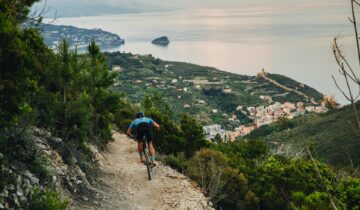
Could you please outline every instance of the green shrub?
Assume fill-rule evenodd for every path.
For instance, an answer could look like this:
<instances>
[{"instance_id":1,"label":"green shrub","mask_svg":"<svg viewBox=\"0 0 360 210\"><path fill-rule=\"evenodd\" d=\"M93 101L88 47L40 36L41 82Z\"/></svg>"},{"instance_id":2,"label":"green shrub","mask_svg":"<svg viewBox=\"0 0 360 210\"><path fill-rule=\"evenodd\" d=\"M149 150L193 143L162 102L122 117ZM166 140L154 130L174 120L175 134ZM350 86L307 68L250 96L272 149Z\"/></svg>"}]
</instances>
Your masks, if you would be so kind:
<instances>
[{"instance_id":1,"label":"green shrub","mask_svg":"<svg viewBox=\"0 0 360 210\"><path fill-rule=\"evenodd\" d=\"M358 179L349 177L340 181L338 188L340 200L346 205L346 209L356 210L360 210L360 180Z\"/></svg>"},{"instance_id":2,"label":"green shrub","mask_svg":"<svg viewBox=\"0 0 360 210\"><path fill-rule=\"evenodd\" d=\"M165 161L166 164L180 172L183 172L185 170L186 166L186 159L183 153L181 153L177 155L178 156L172 155L166 156Z\"/></svg>"},{"instance_id":3,"label":"green shrub","mask_svg":"<svg viewBox=\"0 0 360 210\"><path fill-rule=\"evenodd\" d=\"M228 160L222 152L209 149L202 149L197 152L195 156L189 160L186 173L200 185L204 194L208 196L214 204L218 204L224 209L257 209L258 207L259 200L255 194L249 189L248 182L243 173L242 173L237 169L233 168L228 165Z\"/></svg>"},{"instance_id":4,"label":"green shrub","mask_svg":"<svg viewBox=\"0 0 360 210\"><path fill-rule=\"evenodd\" d=\"M59 192L48 190L41 191L39 188L35 188L32 195L32 198L29 205L29 210L66 210L69 204L69 201L65 199L66 200L62 200Z\"/></svg>"},{"instance_id":5,"label":"green shrub","mask_svg":"<svg viewBox=\"0 0 360 210\"><path fill-rule=\"evenodd\" d=\"M36 156L35 160L31 163L30 168L29 168L32 173L42 181L40 182L49 182L51 179L51 175L49 170L46 166L46 163L44 159L43 160L40 155Z\"/></svg>"},{"instance_id":6,"label":"green shrub","mask_svg":"<svg viewBox=\"0 0 360 210\"><path fill-rule=\"evenodd\" d=\"M271 156L259 167L256 174L250 174L253 185L255 191L261 199L261 206L265 209L292 209L294 204L298 207L306 206L310 209L328 209L325 207L329 202L329 198L327 197L326 190L333 193L335 184L333 181L335 178L333 173L327 165L316 162L317 168L315 168L313 162L306 160L297 160L280 156Z\"/></svg>"}]
</instances>

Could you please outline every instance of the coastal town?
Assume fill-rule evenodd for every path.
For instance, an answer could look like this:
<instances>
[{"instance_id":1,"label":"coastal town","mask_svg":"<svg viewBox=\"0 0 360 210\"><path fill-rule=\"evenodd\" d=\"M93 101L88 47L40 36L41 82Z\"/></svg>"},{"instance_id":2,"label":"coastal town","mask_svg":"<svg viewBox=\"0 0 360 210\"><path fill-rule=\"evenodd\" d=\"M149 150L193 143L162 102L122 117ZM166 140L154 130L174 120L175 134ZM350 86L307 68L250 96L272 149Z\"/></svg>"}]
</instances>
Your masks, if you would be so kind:
<instances>
[{"instance_id":1,"label":"coastal town","mask_svg":"<svg viewBox=\"0 0 360 210\"><path fill-rule=\"evenodd\" d=\"M117 34L115 34L98 29L86 29L78 28L71 26L67 26L47 24L43 24L42 27L41 33L47 46L52 49L56 49L63 40L65 38L68 42L70 46L70 49L75 49L75 46L79 50L84 50L88 45L93 38L99 46L103 49L111 48L120 46L120 45L125 43L124 39L120 38Z\"/></svg>"},{"instance_id":2,"label":"coastal town","mask_svg":"<svg viewBox=\"0 0 360 210\"><path fill-rule=\"evenodd\" d=\"M304 102L291 103L289 102L282 103L274 102L268 106L250 107L246 107L238 106L237 111L239 111L254 121L252 123L245 125L241 125L232 131L226 131L222 129L220 125L215 124L215 125L204 126L204 131L207 139L213 139L216 135L220 135L222 139L231 141L235 141L239 137L245 136L254 130L264 125L268 125L275 122L284 117L288 119L292 119L312 112L319 113L323 113L327 111L325 101L320 105L315 106L313 105L307 105L306 107ZM260 96L261 99L270 101L272 102L271 96ZM229 121L237 121L237 116L233 114Z\"/></svg>"}]
</instances>

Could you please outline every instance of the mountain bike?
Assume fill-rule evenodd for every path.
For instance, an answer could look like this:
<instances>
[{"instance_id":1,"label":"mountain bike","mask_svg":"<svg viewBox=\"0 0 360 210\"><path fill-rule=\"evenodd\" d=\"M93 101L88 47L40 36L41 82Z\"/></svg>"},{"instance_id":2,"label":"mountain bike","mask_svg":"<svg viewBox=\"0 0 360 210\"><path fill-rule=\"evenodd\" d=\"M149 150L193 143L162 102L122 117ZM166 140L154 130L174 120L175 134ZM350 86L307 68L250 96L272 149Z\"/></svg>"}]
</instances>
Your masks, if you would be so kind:
<instances>
[{"instance_id":1,"label":"mountain bike","mask_svg":"<svg viewBox=\"0 0 360 210\"><path fill-rule=\"evenodd\" d=\"M151 156L150 156L148 143L146 137L147 136L144 136L141 141L142 141L143 152L142 152L145 157L144 166L145 164L147 169L148 179L151 180L152 178L152 163ZM134 136L129 136L131 139L136 140L136 137Z\"/></svg>"}]
</instances>

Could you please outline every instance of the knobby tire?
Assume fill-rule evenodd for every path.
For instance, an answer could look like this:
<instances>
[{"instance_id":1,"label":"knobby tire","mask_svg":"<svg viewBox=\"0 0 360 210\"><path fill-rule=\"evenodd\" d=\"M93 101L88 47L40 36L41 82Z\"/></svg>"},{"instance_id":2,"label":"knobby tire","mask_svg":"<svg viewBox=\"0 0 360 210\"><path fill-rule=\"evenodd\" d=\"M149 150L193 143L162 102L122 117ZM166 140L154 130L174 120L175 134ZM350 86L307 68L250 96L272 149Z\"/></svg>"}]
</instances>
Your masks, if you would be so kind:
<instances>
[{"instance_id":1,"label":"knobby tire","mask_svg":"<svg viewBox=\"0 0 360 210\"><path fill-rule=\"evenodd\" d=\"M146 141L145 143L145 147L144 152L145 150L144 154L145 153L146 164L145 164L147 168L148 179L151 180L152 176L151 178L151 162L150 158L148 145Z\"/></svg>"}]
</instances>

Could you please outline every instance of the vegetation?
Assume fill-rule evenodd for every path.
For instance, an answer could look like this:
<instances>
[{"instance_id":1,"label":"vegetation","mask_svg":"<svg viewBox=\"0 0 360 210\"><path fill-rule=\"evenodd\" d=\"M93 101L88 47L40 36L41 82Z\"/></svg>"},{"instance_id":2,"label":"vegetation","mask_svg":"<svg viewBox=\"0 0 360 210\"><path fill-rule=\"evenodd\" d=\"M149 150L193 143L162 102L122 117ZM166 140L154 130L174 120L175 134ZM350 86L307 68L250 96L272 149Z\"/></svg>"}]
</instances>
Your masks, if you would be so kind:
<instances>
[{"instance_id":1,"label":"vegetation","mask_svg":"<svg viewBox=\"0 0 360 210\"><path fill-rule=\"evenodd\" d=\"M337 178L334 172L330 167L325 164L314 161L306 157L302 159L277 155L269 153L269 149L260 141L253 140L246 142L239 142L228 144L219 144L215 145L210 149L203 149L196 153L196 155L187 160L182 156L169 156L165 161L173 167L177 167L199 184L205 194L210 197L217 207L224 209L333 209L333 204L339 209L356 209L360 207L360 202L356 200L359 195L359 180L354 178Z\"/></svg>"},{"instance_id":2,"label":"vegetation","mask_svg":"<svg viewBox=\"0 0 360 210\"><path fill-rule=\"evenodd\" d=\"M165 159L168 164L185 173L196 182L217 207L227 209L360 209L360 182L358 178L349 176L338 176L331 167L312 158L310 153L301 157L274 153L264 142L300 142L305 140L314 145L317 157L329 159L333 164L346 162L343 154L336 154L334 149L343 144L354 166L358 166L358 138L348 132L347 122L353 120L351 110L347 108L321 115L310 115L304 119L297 119L293 122L284 119L276 125L271 125L249 136L249 140L230 143L211 143L205 140L201 124L217 122L231 127L236 125L228 122L223 114L231 112L240 116L236 109L236 105L251 106L267 104L258 97L262 94L282 94L283 92L270 84L263 84L260 78L232 74L190 64L162 61L151 56L140 56L124 53L102 54L94 40L89 44L87 54L78 55L76 51L71 52L66 41L62 42L56 54L49 50L35 28L20 27L27 19L29 8L35 1L0 1L0 100L0 190L6 185L15 181L5 170L9 165L21 169L28 169L37 176L44 185L50 174L38 153L35 142L29 134L36 127L49 131L51 135L62 139L63 145L58 150L68 164L71 158L76 158L79 166L89 175L93 166L90 155L89 144L95 144L101 148L111 140L111 131L113 123L121 129L125 129L136 111L143 108L147 116L151 117L162 126L154 141L157 148L161 153L168 155ZM35 189L28 209L66 209L68 204L54 189L44 190ZM111 66L120 64L123 69L119 76L120 86L114 85L116 74L108 71L107 62ZM297 96L290 94L286 100L298 100ZM291 85L299 86L286 78L275 78L286 80ZM315 90L308 89L306 94L317 94ZM221 115L210 112L214 109L218 109ZM184 107L184 103L189 103L191 109ZM260 136L263 140L256 140Z\"/></svg>"},{"instance_id":3,"label":"vegetation","mask_svg":"<svg viewBox=\"0 0 360 210\"><path fill-rule=\"evenodd\" d=\"M38 188L35 188L32 196L32 200L30 202L29 206L29 210L66 210L69 203L70 202L66 200L64 201L63 202L60 196L60 193L48 190L42 191Z\"/></svg>"},{"instance_id":4,"label":"vegetation","mask_svg":"<svg viewBox=\"0 0 360 210\"><path fill-rule=\"evenodd\" d=\"M322 114L308 114L303 117L294 119L289 121L290 129L280 129L276 123L269 125L263 126L255 130L242 139L261 139L268 144L273 145L290 144L296 146L304 147L305 144L312 145L317 159L327 162L334 166L342 167L347 166L354 169L360 165L360 158L359 154L360 144L360 137L352 128L353 123L356 124L356 120L351 106L345 106L345 107ZM359 107L359 103L355 106Z\"/></svg>"},{"instance_id":5,"label":"vegetation","mask_svg":"<svg viewBox=\"0 0 360 210\"><path fill-rule=\"evenodd\" d=\"M267 77L268 77L272 79L289 88L300 91L301 92L308 96L313 98L317 101L321 101L323 97L324 96L314 89L310 87L305 84L301 84L298 82L290 78L283 75L275 74L269 74L268 72Z\"/></svg>"},{"instance_id":6,"label":"vegetation","mask_svg":"<svg viewBox=\"0 0 360 210\"><path fill-rule=\"evenodd\" d=\"M258 140L247 140L229 143L214 143L204 142L197 146L196 142L201 142L201 131L197 132L198 122L188 116L185 117L187 123L181 122L175 124L170 120L171 116L162 113L166 111L157 112L155 102L162 99L152 100L157 96L150 96L143 101L143 106L148 108L146 113L163 124L159 140L155 143L161 152L169 155L165 157L165 162L172 167L184 173L199 184L204 194L208 196L216 207L223 209L331 209L335 207L339 209L356 209L360 207L360 203L355 199L359 196L359 179L347 176L339 176L329 165L319 162L308 155L297 156L296 154L280 154L273 150L262 141ZM273 132L286 132L289 124L295 128L301 124L289 121L274 125L275 129ZM166 103L161 102L160 110L166 107ZM175 133L178 135L170 137L170 133ZM168 134L170 138L166 139L164 134ZM185 142L190 139L195 139L191 141Z\"/></svg>"},{"instance_id":7,"label":"vegetation","mask_svg":"<svg viewBox=\"0 0 360 210\"><path fill-rule=\"evenodd\" d=\"M185 112L193 115L202 125L220 124L230 131L241 124L249 124L252 120L236 109L240 105L246 108L252 106L269 105L266 101L261 100L259 96L264 95L277 96L276 101L282 102L287 101L292 102L305 101L305 99L293 93L285 94L284 90L257 77L252 76L240 75L224 72L210 67L206 67L185 63L163 61L155 58L150 55L134 55L130 53L124 53L116 52L114 53L105 53L110 67L121 66L121 71L119 78L119 85L113 88L114 91L118 91L127 95L128 99L135 104L141 103L145 96L158 93L169 106L174 113L180 113ZM314 89L304 86L308 94L321 99L322 95ZM300 87L300 83L285 77L280 77L282 82ZM228 121L232 114L238 116L238 121Z\"/></svg>"},{"instance_id":8,"label":"vegetation","mask_svg":"<svg viewBox=\"0 0 360 210\"><path fill-rule=\"evenodd\" d=\"M43 185L50 183L48 178L52 176L38 152L32 133L34 126L50 132L52 137L60 137L64 143L60 148L56 148L66 162L75 157L80 167L86 172L92 171L93 164L91 160L88 144L93 144L102 147L112 138L111 132L112 126L118 116L122 116L124 112L122 105L126 104L119 94L113 92L109 89L117 75L108 71L105 60L94 40L89 45L87 54L79 56L76 51L70 52L68 43L64 40L60 45L56 53L47 48L36 27L41 22L41 18L28 17L29 9L35 0L28 1L0 1L0 67L1 71L0 80L0 134L0 191L5 185L13 183L16 173L9 174L6 170L10 166L17 171L29 170L38 177ZM56 192L39 190L35 192L31 205L33 209L66 209L67 203L62 201ZM88 172L87 176L91 176Z\"/></svg>"}]
</instances>

